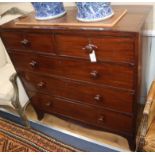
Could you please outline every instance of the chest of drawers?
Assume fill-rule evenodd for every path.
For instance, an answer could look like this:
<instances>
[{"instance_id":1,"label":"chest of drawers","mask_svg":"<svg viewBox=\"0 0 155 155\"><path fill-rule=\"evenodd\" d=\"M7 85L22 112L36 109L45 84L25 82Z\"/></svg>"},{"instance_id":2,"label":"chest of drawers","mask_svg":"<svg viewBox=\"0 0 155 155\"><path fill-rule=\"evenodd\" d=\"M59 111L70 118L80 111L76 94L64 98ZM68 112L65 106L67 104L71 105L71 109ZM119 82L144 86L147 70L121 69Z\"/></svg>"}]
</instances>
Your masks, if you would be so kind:
<instances>
[{"instance_id":1,"label":"chest of drawers","mask_svg":"<svg viewBox=\"0 0 155 155\"><path fill-rule=\"evenodd\" d=\"M22 26L16 25L14 21L6 24L1 27L1 36L11 59L21 79L33 105L38 115L39 120L43 118L44 113L54 114L62 118L75 121L93 127L122 135L129 139L129 141L133 141L136 133L136 123L141 82L142 48L141 34L144 21L149 9L145 7L142 12L139 8L139 12L135 9L128 8L128 14L114 27L110 29L98 28L70 27L72 26L64 27L48 27ZM95 51L97 62L91 62L89 55L92 51ZM135 23L131 20L132 15L136 19Z\"/></svg>"}]
</instances>

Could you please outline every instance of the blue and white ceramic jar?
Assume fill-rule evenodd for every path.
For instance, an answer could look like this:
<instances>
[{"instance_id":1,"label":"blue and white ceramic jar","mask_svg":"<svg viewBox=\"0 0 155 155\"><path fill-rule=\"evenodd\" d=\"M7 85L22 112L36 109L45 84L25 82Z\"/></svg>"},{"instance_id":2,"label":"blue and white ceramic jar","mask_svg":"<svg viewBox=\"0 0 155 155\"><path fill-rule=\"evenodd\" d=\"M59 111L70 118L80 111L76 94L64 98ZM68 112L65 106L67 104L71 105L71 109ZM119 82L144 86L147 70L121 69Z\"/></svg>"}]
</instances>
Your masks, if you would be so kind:
<instances>
[{"instance_id":1,"label":"blue and white ceramic jar","mask_svg":"<svg viewBox=\"0 0 155 155\"><path fill-rule=\"evenodd\" d=\"M45 20L57 18L63 16L66 12L65 10L62 2L32 2L32 4L35 10L35 18L38 20Z\"/></svg>"},{"instance_id":2,"label":"blue and white ceramic jar","mask_svg":"<svg viewBox=\"0 0 155 155\"><path fill-rule=\"evenodd\" d=\"M94 22L104 20L111 17L114 13L111 7L110 2L76 2L76 3L78 10L77 16L77 20L84 22Z\"/></svg>"}]
</instances>

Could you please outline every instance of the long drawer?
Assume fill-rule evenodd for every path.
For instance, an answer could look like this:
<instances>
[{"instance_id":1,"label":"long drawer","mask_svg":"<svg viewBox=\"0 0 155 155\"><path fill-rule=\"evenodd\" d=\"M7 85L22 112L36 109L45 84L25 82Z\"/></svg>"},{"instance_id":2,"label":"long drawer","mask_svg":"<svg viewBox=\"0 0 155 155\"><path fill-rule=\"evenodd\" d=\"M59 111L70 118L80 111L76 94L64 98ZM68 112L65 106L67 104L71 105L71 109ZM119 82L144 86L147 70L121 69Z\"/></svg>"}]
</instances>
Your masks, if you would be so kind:
<instances>
[{"instance_id":1,"label":"long drawer","mask_svg":"<svg viewBox=\"0 0 155 155\"><path fill-rule=\"evenodd\" d=\"M132 107L134 100L134 95L130 92L117 89L113 89L108 87L104 87L92 85L90 85L83 83L75 82L68 80L54 77L50 77L36 74L28 72L19 72L19 74L23 81L25 86L28 90L40 92L47 94L61 97L76 101L76 102L80 102L83 104L88 104L105 108L109 108L114 110L119 111L126 113L132 113Z\"/></svg>"},{"instance_id":2,"label":"long drawer","mask_svg":"<svg viewBox=\"0 0 155 155\"><path fill-rule=\"evenodd\" d=\"M32 92L30 93L29 91L29 95L31 96L31 101L34 106L40 109L45 112L59 114L65 117L80 121L80 122L84 122L88 124L90 124L104 128L110 129L116 132L118 131L124 133L131 133L132 131L132 117L127 116L122 114L109 111L98 108L93 107L85 105L80 104L75 102L71 102L66 100L62 100L62 99L49 96L38 93ZM117 123L120 122L122 123Z\"/></svg>"},{"instance_id":3,"label":"long drawer","mask_svg":"<svg viewBox=\"0 0 155 155\"><path fill-rule=\"evenodd\" d=\"M32 71L37 73L48 74L49 74L66 77L66 78L89 82L102 85L107 85L121 88L134 90L134 68L130 66L110 63L92 63L88 61L82 61L75 59L64 58L56 57L48 57L41 55L37 54L33 54L27 53L29 54L17 52L16 53L12 52L14 53L10 53L10 55L15 66L18 71L18 69L23 70Z\"/></svg>"},{"instance_id":4,"label":"long drawer","mask_svg":"<svg viewBox=\"0 0 155 155\"><path fill-rule=\"evenodd\" d=\"M134 56L134 39L129 37L117 37L111 36L97 35L93 35L86 33L85 34L75 35L77 34L72 35L68 34L59 34L55 35L56 49L57 52L62 56L67 56L80 58L89 59L89 53L92 51L90 50L94 50L97 58L97 60L104 61L124 62L133 63L135 59Z\"/></svg>"},{"instance_id":5,"label":"long drawer","mask_svg":"<svg viewBox=\"0 0 155 155\"><path fill-rule=\"evenodd\" d=\"M52 34L44 33L34 33L10 32L2 32L1 34L5 43L7 49L22 50L26 51L30 51L48 53L54 54L53 43L52 38Z\"/></svg>"}]
</instances>

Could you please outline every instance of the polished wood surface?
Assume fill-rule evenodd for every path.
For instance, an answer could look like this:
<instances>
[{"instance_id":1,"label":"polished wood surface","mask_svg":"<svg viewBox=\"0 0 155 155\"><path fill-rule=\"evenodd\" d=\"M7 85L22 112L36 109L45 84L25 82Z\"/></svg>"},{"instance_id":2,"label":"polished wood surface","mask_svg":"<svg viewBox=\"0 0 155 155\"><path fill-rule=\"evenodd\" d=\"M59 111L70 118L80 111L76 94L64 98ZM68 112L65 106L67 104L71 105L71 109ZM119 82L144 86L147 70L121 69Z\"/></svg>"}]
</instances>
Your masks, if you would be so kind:
<instances>
[{"instance_id":1,"label":"polished wood surface","mask_svg":"<svg viewBox=\"0 0 155 155\"><path fill-rule=\"evenodd\" d=\"M104 108L109 108L114 111L118 111L132 116L132 106L134 95L132 92L130 92L114 88L110 88L105 86L103 87L98 86L94 85L89 85L85 83L78 82L74 82L63 78L50 77L46 76L42 76L42 75L38 76L38 74L34 74L29 72L24 72L18 71L21 73L19 74L23 81L27 90L39 92L46 94L50 94L56 96L68 99L69 100L73 100L77 102L79 102L83 104L89 104L97 106ZM114 98L110 97L113 96Z\"/></svg>"},{"instance_id":2,"label":"polished wood surface","mask_svg":"<svg viewBox=\"0 0 155 155\"><path fill-rule=\"evenodd\" d=\"M59 55L63 56L67 56L72 57L89 59L89 52L91 53L88 48L87 45L95 46L91 48L96 52L97 59L98 57L97 61L106 61L123 62L127 62L132 63L134 58L134 51L133 53L134 45L134 41L132 37L121 37L107 36L93 35L89 33L81 34L83 35L75 34L74 35L67 33L69 34L57 34L55 37L56 47L56 51L58 51ZM77 43L78 41L78 45Z\"/></svg>"},{"instance_id":3,"label":"polished wood surface","mask_svg":"<svg viewBox=\"0 0 155 155\"><path fill-rule=\"evenodd\" d=\"M89 61L81 61L77 59L73 59L67 58L66 59L58 57L49 57L27 53L24 54L23 52L16 53L12 52L14 53L10 53L12 60L16 66L16 68L18 68L21 70L25 70L32 71L37 73L41 73L49 75L67 77L65 78L74 79L78 81L85 81L91 83L102 85L107 85L124 89L131 90L131 91L135 89L133 84L134 78L134 67L126 65L115 64L111 63L104 63L100 62L96 63L92 63Z\"/></svg>"},{"instance_id":4,"label":"polished wood surface","mask_svg":"<svg viewBox=\"0 0 155 155\"><path fill-rule=\"evenodd\" d=\"M16 22L17 25L22 25L39 26L70 26L74 26L78 27L82 25L82 26L95 27L111 27L115 25L127 12L127 10L126 8L116 9L114 7L114 15L110 18L106 20L99 22L94 22L93 24L88 22L84 22L82 23L77 20L76 19L77 10L74 8L68 8L67 10L67 14L60 18L54 19L55 20L50 20L50 22L46 21L42 21L38 20L35 19L35 13L32 13L32 15L24 18L23 19Z\"/></svg>"},{"instance_id":5,"label":"polished wood surface","mask_svg":"<svg viewBox=\"0 0 155 155\"><path fill-rule=\"evenodd\" d=\"M106 129L113 130L113 132L120 132L125 135L125 134L128 135L131 131L132 133L132 117L125 115L124 115L110 111L105 110L100 108L94 108L93 106L85 105L59 98L53 97L50 96L37 93L35 96L33 94L32 101L33 103L38 105L37 103L39 103L39 107L38 108L45 111L45 112L50 113L58 114L63 116L66 117L93 125L101 127ZM113 124L115 123L112 123L117 121L123 122L121 123Z\"/></svg>"},{"instance_id":6,"label":"polished wood surface","mask_svg":"<svg viewBox=\"0 0 155 155\"><path fill-rule=\"evenodd\" d=\"M136 122L138 111L138 105L140 97L140 92L142 75L141 71L143 54L141 49L143 43L141 34L143 29L143 25L146 17L150 9L150 7L125 6L128 8L128 13L113 27L109 29L97 28L90 28L82 26L76 28L68 25L68 27L52 26L30 26L16 25L16 20L3 25L1 27L0 31L2 39L13 63L21 79L40 120L44 117L44 113L58 114L63 118L74 120L86 124L100 128L110 132L114 132L128 138L130 144L134 144L134 140L136 132ZM96 58L96 62L91 62L90 54L95 53Z\"/></svg>"},{"instance_id":7,"label":"polished wood surface","mask_svg":"<svg viewBox=\"0 0 155 155\"><path fill-rule=\"evenodd\" d=\"M31 51L39 51L49 53L54 53L53 49L52 38L50 34L46 33L37 34L35 33L30 33L14 32L4 32L6 33L1 33L1 35L4 39L5 37L6 42L5 42L8 49L20 50ZM40 41L40 39L42 39L45 41Z\"/></svg>"}]
</instances>

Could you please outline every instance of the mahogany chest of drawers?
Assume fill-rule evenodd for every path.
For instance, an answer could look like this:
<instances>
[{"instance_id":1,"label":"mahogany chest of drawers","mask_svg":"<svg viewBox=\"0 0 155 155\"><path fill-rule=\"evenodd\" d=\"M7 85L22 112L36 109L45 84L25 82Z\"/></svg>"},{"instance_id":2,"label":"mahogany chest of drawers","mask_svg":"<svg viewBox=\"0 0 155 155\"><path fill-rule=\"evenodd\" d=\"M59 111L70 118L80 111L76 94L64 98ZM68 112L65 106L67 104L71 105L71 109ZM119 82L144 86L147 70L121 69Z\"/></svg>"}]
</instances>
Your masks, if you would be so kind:
<instances>
[{"instance_id":1,"label":"mahogany chest of drawers","mask_svg":"<svg viewBox=\"0 0 155 155\"><path fill-rule=\"evenodd\" d=\"M119 134L133 141L136 133L136 123L141 82L142 47L141 34L144 21L150 7L142 9L128 8L128 12L117 25L109 29L100 28L70 27L72 26L62 27L55 26L51 27L40 26L22 26L16 25L14 21L1 26L1 36L6 48L19 76L21 79L33 105L38 115L39 120L43 118L44 113L54 114L63 118L67 118L96 128ZM89 55L93 52L95 52L96 62L91 62Z\"/></svg>"}]
</instances>

